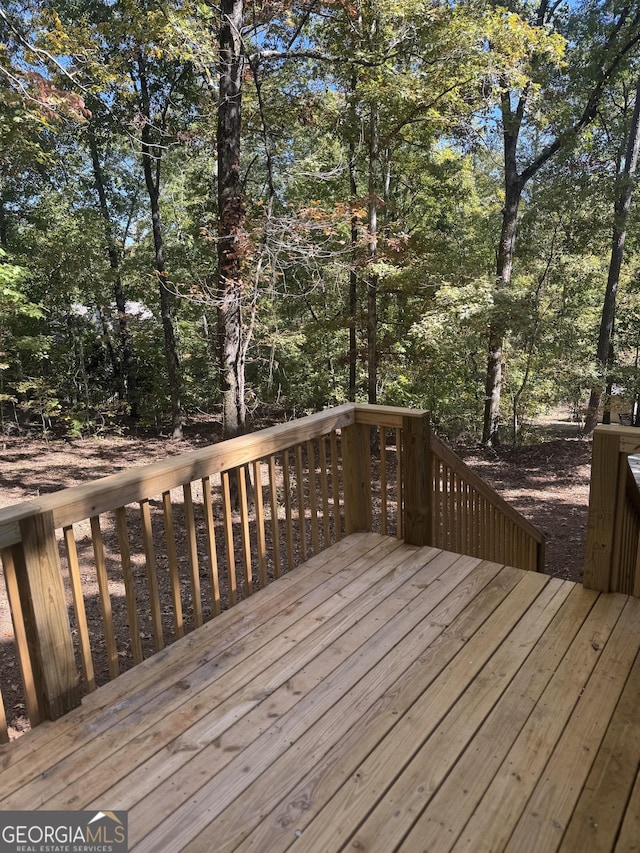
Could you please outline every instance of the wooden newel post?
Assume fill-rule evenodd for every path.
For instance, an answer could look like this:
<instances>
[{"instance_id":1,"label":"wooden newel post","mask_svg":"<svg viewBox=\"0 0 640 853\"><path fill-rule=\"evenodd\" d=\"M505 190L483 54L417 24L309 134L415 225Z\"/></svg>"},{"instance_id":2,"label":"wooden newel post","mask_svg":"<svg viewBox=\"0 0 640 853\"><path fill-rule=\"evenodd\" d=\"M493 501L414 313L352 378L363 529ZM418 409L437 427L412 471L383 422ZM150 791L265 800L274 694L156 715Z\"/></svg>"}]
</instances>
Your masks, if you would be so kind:
<instances>
[{"instance_id":1,"label":"wooden newel post","mask_svg":"<svg viewBox=\"0 0 640 853\"><path fill-rule=\"evenodd\" d=\"M342 446L344 485L345 529L346 534L362 531L370 531L372 524L371 501L371 469L370 428L367 424L355 423L342 429Z\"/></svg>"},{"instance_id":2,"label":"wooden newel post","mask_svg":"<svg viewBox=\"0 0 640 853\"><path fill-rule=\"evenodd\" d=\"M403 418L403 429L404 443L403 454L404 510L404 541L408 544L421 546L432 544L432 477L429 414Z\"/></svg>"},{"instance_id":3,"label":"wooden newel post","mask_svg":"<svg viewBox=\"0 0 640 853\"><path fill-rule=\"evenodd\" d=\"M615 591L612 586L612 562L613 558L619 485L620 461L620 438L616 430L609 430L605 427L597 427L594 433L592 456L592 463L583 583L585 587L605 592Z\"/></svg>"},{"instance_id":4,"label":"wooden newel post","mask_svg":"<svg viewBox=\"0 0 640 853\"><path fill-rule=\"evenodd\" d=\"M47 512L20 520L21 544L12 549L36 691L41 717L56 719L80 704L80 694L69 620L52 513Z\"/></svg>"}]
</instances>

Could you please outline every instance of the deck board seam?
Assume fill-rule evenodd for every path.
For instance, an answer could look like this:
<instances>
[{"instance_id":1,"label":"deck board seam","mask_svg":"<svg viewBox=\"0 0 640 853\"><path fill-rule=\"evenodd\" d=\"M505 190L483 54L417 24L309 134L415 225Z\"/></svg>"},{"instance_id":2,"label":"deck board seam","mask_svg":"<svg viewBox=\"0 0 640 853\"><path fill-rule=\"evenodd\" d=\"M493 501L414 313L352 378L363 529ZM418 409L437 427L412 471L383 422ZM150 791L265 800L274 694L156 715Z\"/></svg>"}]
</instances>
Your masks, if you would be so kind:
<instances>
[{"instance_id":1,"label":"deck board seam","mask_svg":"<svg viewBox=\"0 0 640 853\"><path fill-rule=\"evenodd\" d=\"M359 691L363 691L363 683L365 684L372 679L377 678L376 670L384 667L382 666L389 653L388 649L386 653L373 664L369 661L367 665L367 670L361 675L353 686L347 693L341 694L337 701L329 706L332 710L337 705L349 705L353 700L350 694ZM293 743L299 741L301 737L308 737L308 729L304 727ZM365 701L368 703L366 707L367 707L375 700L363 693L361 701ZM469 564L470 569L478 564L478 560L471 558L465 558L469 560L468 566ZM200 797L204 796L204 791L209 781L201 790ZM404 630L404 637L406 638L411 631L402 629ZM431 604L427 612L431 612L435 607ZM391 648L396 648L398 644L397 640ZM324 725L326 725L326 721L323 715L322 721ZM318 725L321 720L317 719L314 725ZM394 683L397 679L395 676L390 683ZM425 595L425 603L430 597ZM442 603L446 603L447 598L444 598ZM275 760L280 760L281 756L279 755ZM324 685L324 688L328 689L327 685ZM266 771L265 767L261 773ZM287 751L292 744L290 743ZM399 617L393 617L399 619ZM411 630L417 630L415 628Z\"/></svg>"}]
</instances>

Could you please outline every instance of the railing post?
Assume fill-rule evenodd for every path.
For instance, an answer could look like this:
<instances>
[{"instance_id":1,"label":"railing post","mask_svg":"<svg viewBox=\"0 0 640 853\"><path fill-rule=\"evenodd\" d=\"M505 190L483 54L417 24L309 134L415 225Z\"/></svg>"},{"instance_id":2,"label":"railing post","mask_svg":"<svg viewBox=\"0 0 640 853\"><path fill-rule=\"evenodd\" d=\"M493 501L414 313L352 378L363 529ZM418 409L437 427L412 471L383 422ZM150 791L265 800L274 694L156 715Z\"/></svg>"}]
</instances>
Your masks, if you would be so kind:
<instances>
[{"instance_id":1,"label":"railing post","mask_svg":"<svg viewBox=\"0 0 640 853\"><path fill-rule=\"evenodd\" d=\"M370 426L362 423L355 423L342 429L342 447L344 486L345 530L346 534L362 531L370 531L372 524L371 501L371 487Z\"/></svg>"},{"instance_id":2,"label":"railing post","mask_svg":"<svg viewBox=\"0 0 640 853\"><path fill-rule=\"evenodd\" d=\"M421 546L432 544L432 477L429 414L422 414L418 416L403 416L403 441L404 521L404 541L408 544Z\"/></svg>"},{"instance_id":3,"label":"railing post","mask_svg":"<svg viewBox=\"0 0 640 853\"><path fill-rule=\"evenodd\" d=\"M592 463L583 583L585 587L605 592L612 591L612 564L615 542L616 513L618 498L620 471L620 436L616 430L609 431L606 427L596 427L593 440Z\"/></svg>"},{"instance_id":4,"label":"railing post","mask_svg":"<svg viewBox=\"0 0 640 853\"><path fill-rule=\"evenodd\" d=\"M56 719L80 704L80 694L69 621L52 512L45 512L20 520L21 544L12 547L37 697L42 718Z\"/></svg>"}]
</instances>

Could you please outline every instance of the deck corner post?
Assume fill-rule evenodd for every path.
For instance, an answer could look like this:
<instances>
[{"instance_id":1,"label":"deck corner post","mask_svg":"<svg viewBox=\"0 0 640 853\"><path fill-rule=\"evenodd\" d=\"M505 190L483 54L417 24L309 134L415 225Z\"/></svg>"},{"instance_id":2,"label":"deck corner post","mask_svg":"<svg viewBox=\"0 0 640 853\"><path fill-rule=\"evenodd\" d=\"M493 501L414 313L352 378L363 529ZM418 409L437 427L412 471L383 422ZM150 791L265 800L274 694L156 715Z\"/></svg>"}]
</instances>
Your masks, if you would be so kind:
<instances>
[{"instance_id":1,"label":"deck corner post","mask_svg":"<svg viewBox=\"0 0 640 853\"><path fill-rule=\"evenodd\" d=\"M594 432L593 440L592 461L583 584L588 588L603 592L615 591L612 587L613 561L619 474L620 437L617 431L599 425Z\"/></svg>"},{"instance_id":2,"label":"deck corner post","mask_svg":"<svg viewBox=\"0 0 640 853\"><path fill-rule=\"evenodd\" d=\"M42 718L57 719L80 704L80 694L78 678L52 512L43 512L20 520L21 544L14 546L13 551L21 604L23 610L27 640L38 703Z\"/></svg>"},{"instance_id":3,"label":"deck corner post","mask_svg":"<svg viewBox=\"0 0 640 853\"><path fill-rule=\"evenodd\" d=\"M432 544L432 468L430 438L430 421L428 412L413 416L403 416L403 431L404 445L402 457L403 461L404 504L403 510L404 518L404 541L408 544L420 546Z\"/></svg>"},{"instance_id":4,"label":"deck corner post","mask_svg":"<svg viewBox=\"0 0 640 853\"><path fill-rule=\"evenodd\" d=\"M371 489L370 426L356 422L342 429L342 443L344 490L345 531L347 535L361 531L370 531L372 526Z\"/></svg>"}]
</instances>

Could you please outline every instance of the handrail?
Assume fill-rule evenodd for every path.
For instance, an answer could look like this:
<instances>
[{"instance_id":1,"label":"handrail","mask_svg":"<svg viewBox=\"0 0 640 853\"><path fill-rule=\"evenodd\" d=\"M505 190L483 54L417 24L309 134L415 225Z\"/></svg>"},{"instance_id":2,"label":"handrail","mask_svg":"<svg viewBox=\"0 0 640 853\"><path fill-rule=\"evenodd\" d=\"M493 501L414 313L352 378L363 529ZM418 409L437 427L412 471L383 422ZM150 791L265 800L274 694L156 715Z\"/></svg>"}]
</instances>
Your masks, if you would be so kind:
<instances>
[{"instance_id":1,"label":"handrail","mask_svg":"<svg viewBox=\"0 0 640 853\"><path fill-rule=\"evenodd\" d=\"M161 493L181 486L185 483L251 463L254 459L269 456L295 444L302 443L312 438L354 424L356 416L356 408L352 403L341 406L300 419L241 436L138 468L117 473L86 484L78 485L0 510L0 550L20 542L19 524L22 519L46 512L52 512L56 528L61 528L126 504L140 501L152 494Z\"/></svg>"},{"instance_id":2,"label":"handrail","mask_svg":"<svg viewBox=\"0 0 640 853\"><path fill-rule=\"evenodd\" d=\"M507 518L519 526L533 539L543 546L545 539L544 534L510 504L446 445L439 438L432 434L431 439L432 451L440 457L448 465L459 474L481 495L490 502Z\"/></svg>"},{"instance_id":3,"label":"handrail","mask_svg":"<svg viewBox=\"0 0 640 853\"><path fill-rule=\"evenodd\" d=\"M625 593L640 596L640 494L637 483L629 464L629 457L640 453L640 432L637 428L614 425L600 425L594 430L592 463L584 572L584 585L600 591Z\"/></svg>"},{"instance_id":4,"label":"handrail","mask_svg":"<svg viewBox=\"0 0 640 853\"><path fill-rule=\"evenodd\" d=\"M432 545L529 569L540 568L544 537L430 433L428 412L417 410L352 403L55 493L0 510L0 551L15 630L15 642L31 724L65 713L80 701L79 676L86 691L96 687L95 649L104 648L110 679L120 674L124 653L132 666L194 627L353 532L375 530L418 546ZM90 633L88 611L87 575L93 585L103 633L98 639ZM114 607L125 608L130 638L118 637L113 624ZM0 741L7 738L0 696Z\"/></svg>"},{"instance_id":5,"label":"handrail","mask_svg":"<svg viewBox=\"0 0 640 853\"><path fill-rule=\"evenodd\" d=\"M543 571L545 562L545 538L540 531L505 500L438 438L431 435L433 478L433 544L439 547L528 570Z\"/></svg>"}]
</instances>

